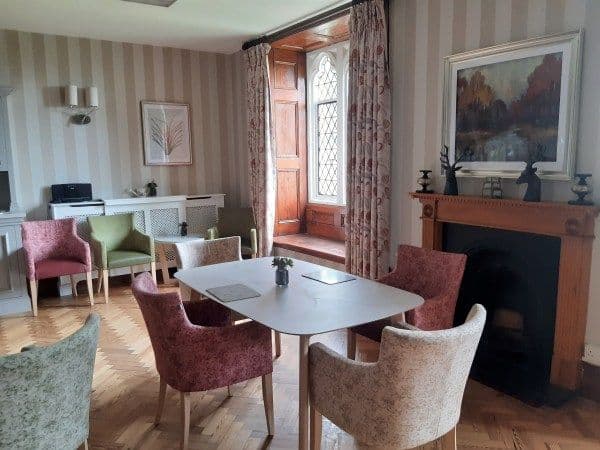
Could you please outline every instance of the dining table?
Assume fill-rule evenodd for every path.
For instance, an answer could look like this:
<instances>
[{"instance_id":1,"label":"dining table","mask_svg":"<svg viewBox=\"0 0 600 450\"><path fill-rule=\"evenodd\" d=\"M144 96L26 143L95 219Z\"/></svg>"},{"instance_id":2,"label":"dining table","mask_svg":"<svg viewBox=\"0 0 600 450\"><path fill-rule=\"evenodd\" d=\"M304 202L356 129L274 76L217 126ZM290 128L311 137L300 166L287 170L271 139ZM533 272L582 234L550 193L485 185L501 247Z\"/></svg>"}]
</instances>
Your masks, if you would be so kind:
<instances>
[{"instance_id":1,"label":"dining table","mask_svg":"<svg viewBox=\"0 0 600 450\"><path fill-rule=\"evenodd\" d=\"M319 273L345 275L316 264L297 259L293 260L294 265L289 270L289 284L285 286L275 285L275 270L272 266L272 258L264 257L185 269L175 273L175 277L180 283L231 310L278 332L299 337L299 425L298 449L307 450L309 443L309 344L311 336L349 328L401 314L420 306L424 301L421 296L361 277L352 275L352 279L334 284L328 284L304 276ZM260 296L234 301L222 301L208 291L215 288L241 284L255 291Z\"/></svg>"}]
</instances>

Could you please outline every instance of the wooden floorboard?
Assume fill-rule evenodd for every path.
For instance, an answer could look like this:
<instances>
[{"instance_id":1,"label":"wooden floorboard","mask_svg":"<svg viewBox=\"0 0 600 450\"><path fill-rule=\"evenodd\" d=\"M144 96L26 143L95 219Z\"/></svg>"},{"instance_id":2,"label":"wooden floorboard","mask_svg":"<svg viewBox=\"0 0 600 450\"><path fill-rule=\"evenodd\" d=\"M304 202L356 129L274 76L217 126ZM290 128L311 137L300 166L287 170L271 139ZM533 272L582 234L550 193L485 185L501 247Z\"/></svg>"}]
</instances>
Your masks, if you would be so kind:
<instances>
[{"instance_id":1,"label":"wooden floorboard","mask_svg":"<svg viewBox=\"0 0 600 450\"><path fill-rule=\"evenodd\" d=\"M162 423L156 429L152 426L158 395L158 378L154 365L154 357L142 317L127 285L113 287L109 305L99 304L92 309L102 316L99 346L96 361L92 396L90 449L178 449L180 435L179 397L175 391L168 389ZM462 449L600 449L600 406L593 401L578 398L557 409L547 407L535 408L470 380L467 387L458 432L458 446ZM190 449L294 449L297 445L297 337L282 336L283 354L274 364L274 393L276 434L270 441L266 435L266 424L263 411L260 378L232 386L232 397L228 399L226 389L192 394ZM34 343L45 345L69 335L81 326L90 310L81 294L75 304L70 298L62 301L40 300L39 317L0 318L0 354L18 352L22 346ZM323 449L356 449L353 439L326 420L323 427ZM335 332L317 338L341 353L345 347L345 332ZM358 347L361 360L377 359L377 348L372 342L359 338ZM435 443L421 448L428 450L438 448Z\"/></svg>"}]
</instances>

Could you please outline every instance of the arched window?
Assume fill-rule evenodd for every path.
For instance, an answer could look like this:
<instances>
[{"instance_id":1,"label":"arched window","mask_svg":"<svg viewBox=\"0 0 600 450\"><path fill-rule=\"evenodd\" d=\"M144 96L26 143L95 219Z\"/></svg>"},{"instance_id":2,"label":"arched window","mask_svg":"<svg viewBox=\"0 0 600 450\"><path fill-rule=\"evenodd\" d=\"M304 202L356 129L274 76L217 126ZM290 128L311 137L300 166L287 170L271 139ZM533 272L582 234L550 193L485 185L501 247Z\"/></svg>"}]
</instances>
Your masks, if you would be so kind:
<instances>
[{"instance_id":1,"label":"arched window","mask_svg":"<svg viewBox=\"0 0 600 450\"><path fill-rule=\"evenodd\" d=\"M309 201L315 203L326 203L343 205L345 201L345 176L346 84L346 77L348 61L347 56L347 43L342 43L307 54L308 82L308 109L309 155Z\"/></svg>"}]
</instances>

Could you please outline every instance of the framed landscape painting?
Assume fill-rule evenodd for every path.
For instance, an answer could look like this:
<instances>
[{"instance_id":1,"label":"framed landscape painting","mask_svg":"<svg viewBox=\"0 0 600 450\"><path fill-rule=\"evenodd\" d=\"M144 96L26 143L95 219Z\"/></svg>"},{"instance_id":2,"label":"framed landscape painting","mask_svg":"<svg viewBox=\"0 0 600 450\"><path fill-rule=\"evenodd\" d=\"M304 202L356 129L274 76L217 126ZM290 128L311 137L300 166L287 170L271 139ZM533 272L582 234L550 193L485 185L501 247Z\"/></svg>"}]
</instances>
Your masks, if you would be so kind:
<instances>
[{"instance_id":1,"label":"framed landscape painting","mask_svg":"<svg viewBox=\"0 0 600 450\"><path fill-rule=\"evenodd\" d=\"M539 177L553 179L568 179L572 178L575 154L580 61L581 32L573 32L500 45L445 57L444 114L443 144L448 146L450 162L465 155L472 155L460 164L463 168L460 175L517 177L529 159L537 160Z\"/></svg>"},{"instance_id":2,"label":"framed landscape painting","mask_svg":"<svg viewBox=\"0 0 600 450\"><path fill-rule=\"evenodd\" d=\"M189 104L141 101L143 133L144 159L146 165L190 165L192 161L189 109Z\"/></svg>"}]
</instances>

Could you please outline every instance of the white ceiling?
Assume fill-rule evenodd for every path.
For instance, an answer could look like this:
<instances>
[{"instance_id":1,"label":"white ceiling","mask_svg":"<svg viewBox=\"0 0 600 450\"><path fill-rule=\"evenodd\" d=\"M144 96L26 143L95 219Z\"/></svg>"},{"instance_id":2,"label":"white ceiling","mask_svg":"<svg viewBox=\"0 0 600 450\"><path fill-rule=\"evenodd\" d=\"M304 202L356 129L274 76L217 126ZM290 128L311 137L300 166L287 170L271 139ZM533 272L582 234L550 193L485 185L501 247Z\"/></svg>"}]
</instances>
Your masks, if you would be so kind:
<instances>
[{"instance_id":1,"label":"white ceiling","mask_svg":"<svg viewBox=\"0 0 600 450\"><path fill-rule=\"evenodd\" d=\"M0 29L7 29L163 46L192 49L211 52L232 53L240 49L243 42L345 2L338 0L178 0L169 8L160 7L116 0L0 0Z\"/></svg>"}]
</instances>

